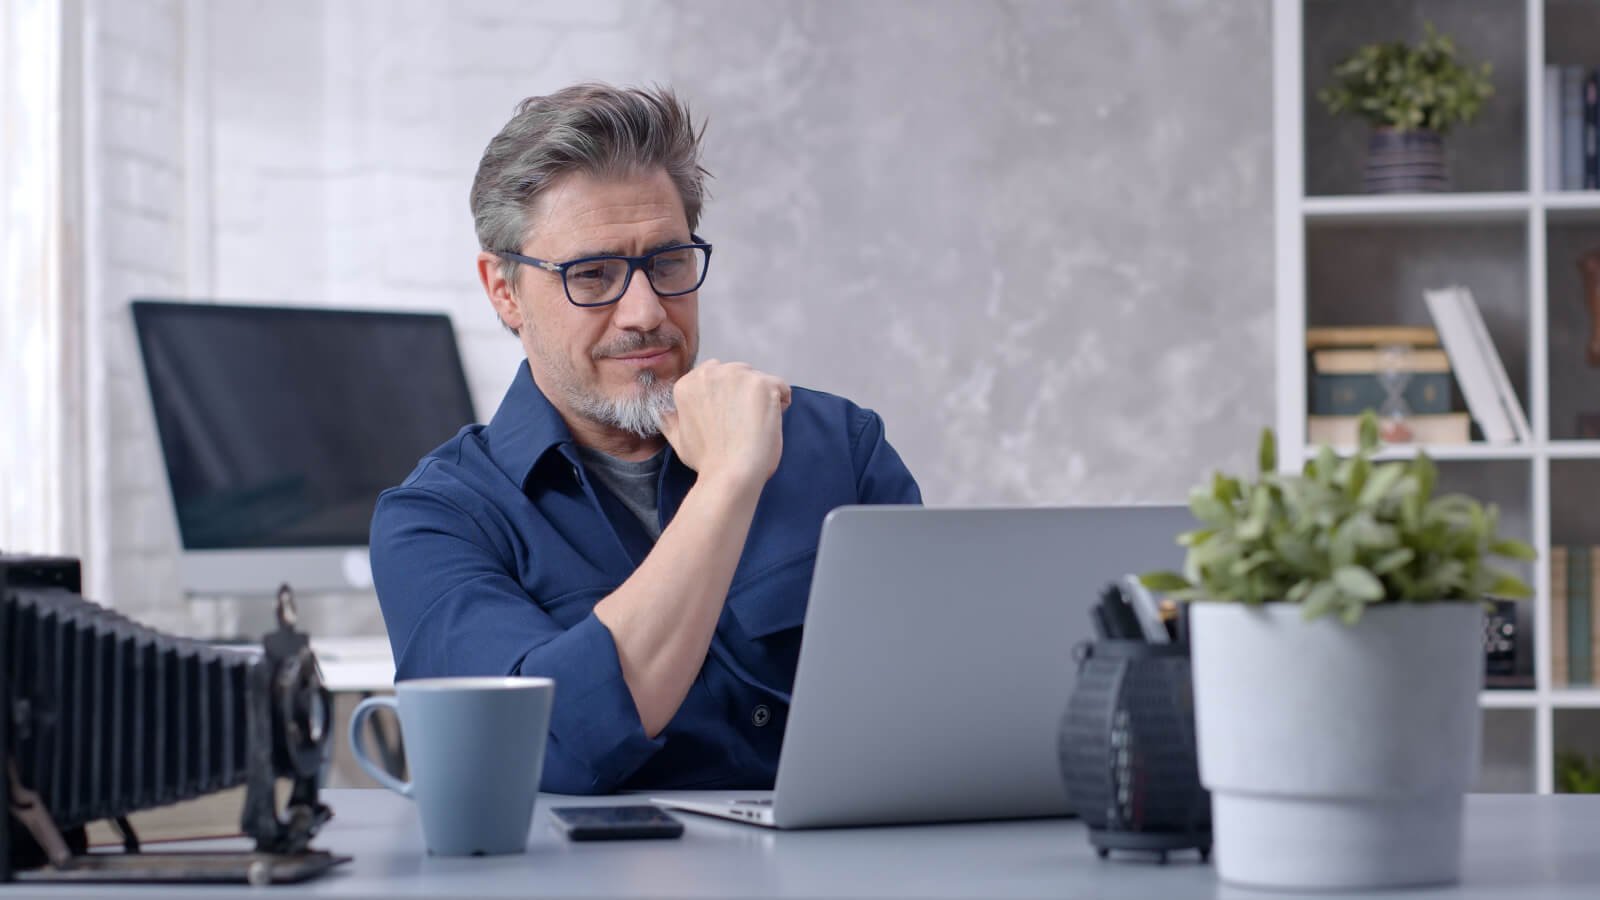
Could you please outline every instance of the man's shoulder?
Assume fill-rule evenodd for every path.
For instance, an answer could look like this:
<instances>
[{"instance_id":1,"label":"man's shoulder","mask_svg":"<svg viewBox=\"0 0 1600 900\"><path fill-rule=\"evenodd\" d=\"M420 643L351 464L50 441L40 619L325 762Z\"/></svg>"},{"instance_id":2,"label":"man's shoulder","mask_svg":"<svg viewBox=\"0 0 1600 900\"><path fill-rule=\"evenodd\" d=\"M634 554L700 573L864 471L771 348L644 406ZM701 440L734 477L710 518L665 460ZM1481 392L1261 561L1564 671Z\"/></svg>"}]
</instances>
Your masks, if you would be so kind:
<instances>
[{"instance_id":1,"label":"man's shoulder","mask_svg":"<svg viewBox=\"0 0 1600 900\"><path fill-rule=\"evenodd\" d=\"M470 498L481 494L484 483L499 473L486 453L480 434L484 427L480 423L464 427L455 435L424 455L401 483L384 491L383 496L407 493L434 494L459 504Z\"/></svg>"},{"instance_id":2,"label":"man's shoulder","mask_svg":"<svg viewBox=\"0 0 1600 900\"><path fill-rule=\"evenodd\" d=\"M790 415L797 414L815 425L850 428L859 427L860 421L875 415L872 411L865 409L849 399L839 395L799 386L791 386Z\"/></svg>"}]
</instances>

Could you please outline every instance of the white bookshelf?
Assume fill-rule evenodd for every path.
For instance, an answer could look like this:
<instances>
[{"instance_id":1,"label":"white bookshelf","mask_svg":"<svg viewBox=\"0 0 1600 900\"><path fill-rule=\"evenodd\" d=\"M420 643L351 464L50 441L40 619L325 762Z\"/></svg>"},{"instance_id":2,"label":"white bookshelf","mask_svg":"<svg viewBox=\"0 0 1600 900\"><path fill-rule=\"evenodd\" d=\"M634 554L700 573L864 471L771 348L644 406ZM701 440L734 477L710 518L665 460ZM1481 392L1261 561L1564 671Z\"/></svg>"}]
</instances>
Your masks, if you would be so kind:
<instances>
[{"instance_id":1,"label":"white bookshelf","mask_svg":"<svg viewBox=\"0 0 1600 900\"><path fill-rule=\"evenodd\" d=\"M1311 3L1325 16L1329 0L1273 0L1275 158L1277 429L1284 466L1295 466L1315 449L1306 447L1306 367L1304 343L1310 293L1308 255L1312 236L1342 229L1403 229L1407 235L1434 234L1447 243L1450 235L1488 228L1516 231L1521 236L1525 273L1525 337L1526 379L1521 397L1532 425L1533 441L1523 444L1444 446L1426 448L1442 467L1502 467L1518 476L1510 481L1526 500L1527 537L1539 552L1540 561L1527 572L1534 587L1533 615L1521 618L1523 628L1533 627L1534 687L1526 690L1487 690L1481 695L1484 709L1524 713L1486 716L1485 727L1527 730L1529 787L1542 794L1553 791L1557 715L1591 715L1600 730L1600 687L1554 688L1550 668L1550 578L1546 562L1552 542L1552 468L1583 461L1600 461L1600 441L1552 439L1548 275L1547 257L1553 227L1600 227L1600 191L1553 192L1537 189L1545 183L1543 113L1546 12L1559 7L1565 16L1588 1L1600 23L1600 0L1504 0L1511 14L1524 17L1523 79L1526 120L1523 132L1523 190L1414 195L1307 195L1307 104L1315 94L1306 89L1326 83L1326 71L1306 72L1307 38L1303 24ZM1412 37L1409 19L1400 19L1389 38ZM1384 450L1385 459L1414 456L1415 448L1397 447ZM1600 64L1599 49L1590 64ZM1514 32L1500 40L1517 40Z\"/></svg>"}]
</instances>

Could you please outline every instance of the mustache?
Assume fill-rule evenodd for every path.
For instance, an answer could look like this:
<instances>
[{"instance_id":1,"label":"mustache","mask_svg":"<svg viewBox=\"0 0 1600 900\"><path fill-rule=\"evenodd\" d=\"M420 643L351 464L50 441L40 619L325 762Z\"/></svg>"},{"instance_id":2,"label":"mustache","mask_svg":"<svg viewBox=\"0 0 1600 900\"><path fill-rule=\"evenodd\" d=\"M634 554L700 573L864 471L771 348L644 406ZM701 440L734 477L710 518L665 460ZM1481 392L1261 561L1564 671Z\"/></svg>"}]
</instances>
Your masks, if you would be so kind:
<instances>
[{"instance_id":1,"label":"mustache","mask_svg":"<svg viewBox=\"0 0 1600 900\"><path fill-rule=\"evenodd\" d=\"M649 350L665 351L682 346L684 342L683 336L658 331L649 333L630 332L610 343L598 346L590 353L594 360Z\"/></svg>"}]
</instances>

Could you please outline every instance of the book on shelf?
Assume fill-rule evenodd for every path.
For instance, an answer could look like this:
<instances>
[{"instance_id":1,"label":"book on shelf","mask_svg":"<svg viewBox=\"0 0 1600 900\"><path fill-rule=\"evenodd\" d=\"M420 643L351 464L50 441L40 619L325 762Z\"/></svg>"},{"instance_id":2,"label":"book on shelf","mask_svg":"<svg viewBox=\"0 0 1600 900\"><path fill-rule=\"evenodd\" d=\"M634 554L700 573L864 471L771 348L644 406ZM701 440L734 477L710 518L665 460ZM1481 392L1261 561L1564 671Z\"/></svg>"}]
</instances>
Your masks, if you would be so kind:
<instances>
[{"instance_id":1,"label":"book on shelf","mask_svg":"<svg viewBox=\"0 0 1600 900\"><path fill-rule=\"evenodd\" d=\"M1505 415L1510 419L1515 440L1525 443L1531 443L1533 439L1530 423L1523 409L1480 310L1467 289L1458 288L1457 299L1461 312L1470 326L1470 332L1476 341L1479 357L1487 363L1498 401Z\"/></svg>"},{"instance_id":2,"label":"book on shelf","mask_svg":"<svg viewBox=\"0 0 1600 900\"><path fill-rule=\"evenodd\" d=\"M1594 189L1600 186L1600 112L1600 70L1580 65L1546 65L1544 72L1544 106L1542 113L1545 142L1545 191Z\"/></svg>"},{"instance_id":3,"label":"book on shelf","mask_svg":"<svg viewBox=\"0 0 1600 900\"><path fill-rule=\"evenodd\" d=\"M1584 545L1557 545L1551 547L1549 563L1551 591L1551 683L1555 687L1600 685L1600 546Z\"/></svg>"},{"instance_id":4,"label":"book on shelf","mask_svg":"<svg viewBox=\"0 0 1600 900\"><path fill-rule=\"evenodd\" d=\"M1567 683L1574 686L1592 684L1593 660L1591 638L1591 548L1584 546L1568 546L1567 584L1568 664Z\"/></svg>"},{"instance_id":5,"label":"book on shelf","mask_svg":"<svg viewBox=\"0 0 1600 900\"><path fill-rule=\"evenodd\" d=\"M1311 352L1311 370L1317 373L1328 374L1374 374L1386 370L1385 351L1371 348L1357 349L1319 349ZM1412 350L1399 360L1395 370L1413 373L1447 373L1451 371L1451 362L1445 350L1430 348L1418 348Z\"/></svg>"},{"instance_id":6,"label":"book on shelf","mask_svg":"<svg viewBox=\"0 0 1600 900\"><path fill-rule=\"evenodd\" d=\"M1544 132L1544 189L1550 192L1562 190L1561 102L1562 98L1561 67L1547 64L1544 70L1543 116Z\"/></svg>"},{"instance_id":7,"label":"book on shelf","mask_svg":"<svg viewBox=\"0 0 1600 900\"><path fill-rule=\"evenodd\" d=\"M1341 326L1337 327L1311 327L1306 330L1306 346L1308 350L1339 347L1348 347L1369 349L1392 345L1402 345L1412 347L1439 347L1440 341L1437 330L1423 326Z\"/></svg>"},{"instance_id":8,"label":"book on shelf","mask_svg":"<svg viewBox=\"0 0 1600 900\"><path fill-rule=\"evenodd\" d=\"M1560 136L1562 151L1561 185L1563 190L1581 190L1584 181L1583 164L1583 85L1586 74L1582 66L1562 66L1561 71L1561 107Z\"/></svg>"},{"instance_id":9,"label":"book on shelf","mask_svg":"<svg viewBox=\"0 0 1600 900\"><path fill-rule=\"evenodd\" d=\"M1553 546L1550 551L1551 589L1551 601L1550 605L1551 623L1550 645L1551 649L1551 684L1560 687L1567 685L1568 667L1568 591L1567 587L1568 567L1568 548L1564 546Z\"/></svg>"},{"instance_id":10,"label":"book on shelf","mask_svg":"<svg viewBox=\"0 0 1600 900\"><path fill-rule=\"evenodd\" d=\"M1310 389L1307 409L1311 415L1358 415L1368 409L1381 409L1390 396L1378 374L1331 374L1312 372L1310 376ZM1453 410L1453 377L1446 373L1417 373L1410 376L1401 392L1401 396L1411 414L1445 414Z\"/></svg>"},{"instance_id":11,"label":"book on shelf","mask_svg":"<svg viewBox=\"0 0 1600 900\"><path fill-rule=\"evenodd\" d=\"M1464 413L1406 416L1403 421L1410 434L1409 443L1447 445L1467 444L1470 440L1470 417ZM1328 444L1336 447L1355 446L1359 444L1360 415L1310 415L1307 419L1307 441L1312 445Z\"/></svg>"},{"instance_id":12,"label":"book on shelf","mask_svg":"<svg viewBox=\"0 0 1600 900\"><path fill-rule=\"evenodd\" d=\"M1597 119L1597 102L1600 102L1600 82L1595 71L1591 69L1584 73L1583 84L1583 106L1582 131L1583 159L1582 188L1587 189L1594 189L1600 186L1597 175L1600 170L1600 155L1597 155L1597 127L1600 123Z\"/></svg>"},{"instance_id":13,"label":"book on shelf","mask_svg":"<svg viewBox=\"0 0 1600 900\"><path fill-rule=\"evenodd\" d=\"M1589 639L1591 660L1590 684L1600 684L1600 546L1585 548L1589 551L1588 596L1590 631Z\"/></svg>"},{"instance_id":14,"label":"book on shelf","mask_svg":"<svg viewBox=\"0 0 1600 900\"><path fill-rule=\"evenodd\" d=\"M1472 419L1477 422L1487 442L1497 444L1531 441L1531 430L1477 306L1469 291L1460 285L1424 291L1424 300L1434 320Z\"/></svg>"}]
</instances>

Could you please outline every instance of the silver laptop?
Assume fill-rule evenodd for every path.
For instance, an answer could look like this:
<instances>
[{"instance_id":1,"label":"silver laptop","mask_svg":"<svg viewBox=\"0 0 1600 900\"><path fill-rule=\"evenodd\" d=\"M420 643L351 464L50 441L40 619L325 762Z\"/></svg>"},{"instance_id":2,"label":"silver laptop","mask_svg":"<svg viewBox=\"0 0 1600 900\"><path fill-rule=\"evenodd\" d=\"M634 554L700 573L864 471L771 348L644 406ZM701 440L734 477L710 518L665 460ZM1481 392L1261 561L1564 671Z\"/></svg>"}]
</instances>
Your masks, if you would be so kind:
<instances>
[{"instance_id":1,"label":"silver laptop","mask_svg":"<svg viewBox=\"0 0 1600 900\"><path fill-rule=\"evenodd\" d=\"M1062 815L1069 812L1057 752L1057 729L1075 678L1074 646L1092 636L1089 611L1103 586L1128 574L1180 567L1183 555L1174 538L1195 523L1182 506L967 509L861 506L836 509L824 521L811 589L798 667L774 791L740 799L651 798L658 805L781 829Z\"/></svg>"}]
</instances>

